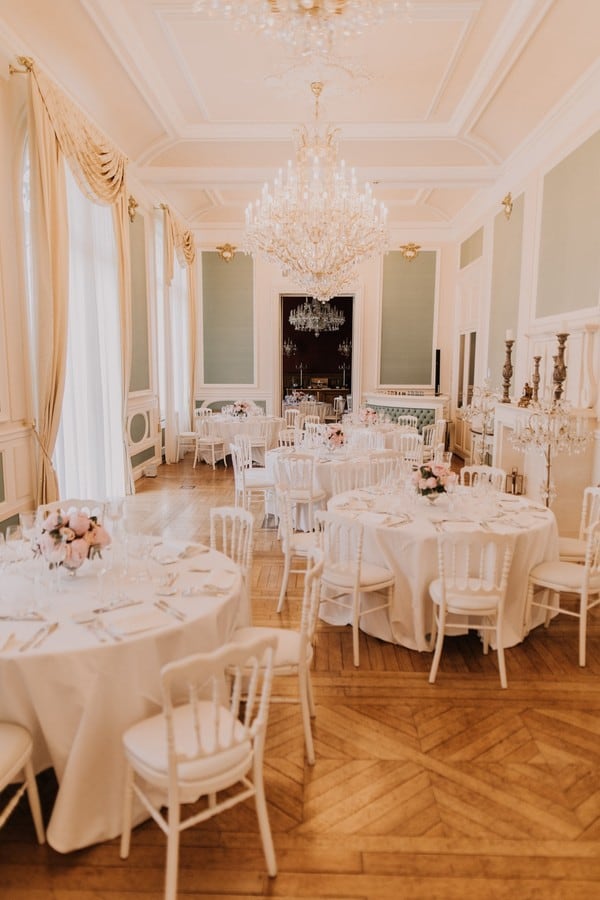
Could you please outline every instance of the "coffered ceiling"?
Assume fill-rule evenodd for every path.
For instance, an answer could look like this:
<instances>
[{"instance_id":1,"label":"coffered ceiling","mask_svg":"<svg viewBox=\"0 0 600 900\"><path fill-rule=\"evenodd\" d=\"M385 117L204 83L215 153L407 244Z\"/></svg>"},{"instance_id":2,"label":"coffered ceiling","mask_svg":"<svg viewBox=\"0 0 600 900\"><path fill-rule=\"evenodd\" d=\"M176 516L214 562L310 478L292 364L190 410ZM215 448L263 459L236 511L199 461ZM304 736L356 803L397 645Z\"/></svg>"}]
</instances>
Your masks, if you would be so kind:
<instances>
[{"instance_id":1,"label":"coffered ceiling","mask_svg":"<svg viewBox=\"0 0 600 900\"><path fill-rule=\"evenodd\" d=\"M425 228L451 225L477 194L499 184L512 156L537 139L545 123L564 113L575 94L599 79L600 0L412 0L410 18L398 15L365 30L361 36L339 40L325 58L304 58L281 42L249 29L236 29L231 21L194 12L192 0L0 0L0 42L4 77L16 54L30 55L70 94L129 157L132 176L158 201L167 203L198 232L241 228L246 207L294 153L293 129L314 116L310 81L324 82L320 119L340 128L340 155L357 170L359 181L374 181L376 198L387 203L391 226Z\"/></svg>"}]
</instances>

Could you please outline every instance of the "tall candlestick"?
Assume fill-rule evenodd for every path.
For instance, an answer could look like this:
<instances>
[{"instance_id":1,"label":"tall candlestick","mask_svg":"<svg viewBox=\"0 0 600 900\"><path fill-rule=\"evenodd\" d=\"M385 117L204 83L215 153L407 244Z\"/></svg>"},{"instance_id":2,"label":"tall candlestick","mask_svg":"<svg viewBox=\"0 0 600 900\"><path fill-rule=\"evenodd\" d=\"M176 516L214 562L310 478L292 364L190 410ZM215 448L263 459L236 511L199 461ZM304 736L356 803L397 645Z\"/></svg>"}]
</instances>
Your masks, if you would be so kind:
<instances>
[{"instance_id":1,"label":"tall candlestick","mask_svg":"<svg viewBox=\"0 0 600 900\"><path fill-rule=\"evenodd\" d=\"M532 377L532 381L533 391L532 399L534 402L538 402L538 394L540 379L539 368L541 359L541 355L533 356L534 365L534 369Z\"/></svg>"},{"instance_id":2,"label":"tall candlestick","mask_svg":"<svg viewBox=\"0 0 600 900\"><path fill-rule=\"evenodd\" d=\"M503 394L501 402L505 403L509 403L511 402L509 394L510 384L513 373L513 369L511 361L511 357L512 347L515 341L511 339L507 339L505 342L505 348L506 352L505 361L502 372L503 378Z\"/></svg>"},{"instance_id":3,"label":"tall candlestick","mask_svg":"<svg viewBox=\"0 0 600 900\"><path fill-rule=\"evenodd\" d=\"M567 372L567 368L564 362L565 349L568 332L561 332L556 335L558 343L558 349L557 354L553 356L554 364L553 374L554 392L554 398L555 402L560 400L563 392L563 387Z\"/></svg>"}]
</instances>

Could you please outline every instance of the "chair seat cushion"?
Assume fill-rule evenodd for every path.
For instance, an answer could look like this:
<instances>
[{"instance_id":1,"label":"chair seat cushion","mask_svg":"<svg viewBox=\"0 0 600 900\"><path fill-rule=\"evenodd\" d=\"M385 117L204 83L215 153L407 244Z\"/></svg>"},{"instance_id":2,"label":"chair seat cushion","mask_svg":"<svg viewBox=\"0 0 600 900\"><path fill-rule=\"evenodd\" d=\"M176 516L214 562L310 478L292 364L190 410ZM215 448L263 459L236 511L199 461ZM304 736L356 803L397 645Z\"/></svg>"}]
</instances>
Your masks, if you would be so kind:
<instances>
[{"instance_id":1,"label":"chair seat cushion","mask_svg":"<svg viewBox=\"0 0 600 900\"><path fill-rule=\"evenodd\" d=\"M306 555L317 546L315 536L315 534L310 532L293 532L291 539L291 549L293 553L301 555Z\"/></svg>"},{"instance_id":2,"label":"chair seat cushion","mask_svg":"<svg viewBox=\"0 0 600 900\"><path fill-rule=\"evenodd\" d=\"M551 561L538 564L529 572L529 577L539 585L552 589L577 592L581 589L585 570L584 566L573 562L557 561ZM597 592L600 588L600 576L590 578L590 591Z\"/></svg>"},{"instance_id":3,"label":"chair seat cushion","mask_svg":"<svg viewBox=\"0 0 600 900\"><path fill-rule=\"evenodd\" d=\"M264 489L266 490L274 487L274 481L269 476L264 468L246 469L244 476L246 487L256 489Z\"/></svg>"},{"instance_id":4,"label":"chair seat cushion","mask_svg":"<svg viewBox=\"0 0 600 900\"><path fill-rule=\"evenodd\" d=\"M587 543L586 541L578 538L567 537L559 537L559 555L561 560L574 559L580 559L584 562L586 553Z\"/></svg>"},{"instance_id":5,"label":"chair seat cushion","mask_svg":"<svg viewBox=\"0 0 600 900\"><path fill-rule=\"evenodd\" d=\"M143 772L144 777L156 785L165 787L168 767L166 721L161 713L133 725L123 735L124 747L135 768L137 763ZM233 723L234 733L239 742L228 748L179 765L180 782L190 785L205 781L213 781L238 767L247 759L249 765L253 754L250 740L243 740L243 726L237 720ZM190 705L184 705L174 710L173 720L176 745L179 753L195 754L195 736ZM214 704L209 701L201 701L198 705L200 722L206 725L207 734L211 734L211 726L214 719ZM219 724L221 740L225 746L233 722L231 715L226 707L221 707Z\"/></svg>"},{"instance_id":6,"label":"chair seat cushion","mask_svg":"<svg viewBox=\"0 0 600 900\"><path fill-rule=\"evenodd\" d=\"M277 639L274 661L274 669L285 667L297 667L300 659L301 636L299 631L287 628L252 626L236 629L233 636L233 642L242 643L259 638L265 638L276 635Z\"/></svg>"},{"instance_id":7,"label":"chair seat cushion","mask_svg":"<svg viewBox=\"0 0 600 900\"><path fill-rule=\"evenodd\" d=\"M392 572L384 567L371 563L363 562L361 566L359 587L365 588L379 585L386 586L394 581L394 576ZM354 588L355 575L353 571L343 564L334 564L325 567L322 577L323 582L329 585L350 590Z\"/></svg>"},{"instance_id":8,"label":"chair seat cushion","mask_svg":"<svg viewBox=\"0 0 600 900\"><path fill-rule=\"evenodd\" d=\"M495 591L482 591L478 594L469 594L455 593L447 589L446 594L447 611L450 612L481 615L489 615L497 610L500 595ZM436 605L440 606L442 602L442 586L441 579L437 578L429 584L429 592L432 600ZM470 579L471 589L476 590L477 583L474 579Z\"/></svg>"}]
</instances>

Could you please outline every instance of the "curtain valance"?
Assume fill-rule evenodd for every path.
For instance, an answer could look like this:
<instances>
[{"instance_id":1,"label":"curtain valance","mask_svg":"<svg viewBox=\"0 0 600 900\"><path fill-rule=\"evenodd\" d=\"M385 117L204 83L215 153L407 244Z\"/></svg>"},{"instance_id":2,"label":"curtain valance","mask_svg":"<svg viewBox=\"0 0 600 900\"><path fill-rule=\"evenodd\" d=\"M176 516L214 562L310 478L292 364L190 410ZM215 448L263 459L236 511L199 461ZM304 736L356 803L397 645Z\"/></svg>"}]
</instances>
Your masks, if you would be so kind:
<instances>
[{"instance_id":1,"label":"curtain valance","mask_svg":"<svg viewBox=\"0 0 600 900\"><path fill-rule=\"evenodd\" d=\"M113 205L121 193L125 193L125 183L127 159L83 113L29 58L20 57L19 61L31 75L32 85L39 93L53 127L62 152L70 167L82 192L93 201Z\"/></svg>"}]
</instances>

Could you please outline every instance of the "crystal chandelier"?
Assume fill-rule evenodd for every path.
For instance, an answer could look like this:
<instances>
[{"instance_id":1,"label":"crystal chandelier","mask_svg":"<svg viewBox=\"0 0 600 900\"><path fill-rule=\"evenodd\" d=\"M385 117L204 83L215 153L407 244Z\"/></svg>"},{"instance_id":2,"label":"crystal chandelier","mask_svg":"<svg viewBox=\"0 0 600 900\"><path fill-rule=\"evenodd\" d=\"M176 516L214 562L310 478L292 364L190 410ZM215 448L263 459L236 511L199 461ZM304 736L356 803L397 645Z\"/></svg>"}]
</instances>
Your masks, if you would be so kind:
<instances>
[{"instance_id":1,"label":"crystal chandelier","mask_svg":"<svg viewBox=\"0 0 600 900\"><path fill-rule=\"evenodd\" d=\"M234 0L196 0L193 8L195 12L204 12L233 20L237 27L249 26L271 37L275 37L298 49L304 54L324 54L330 50L335 39L360 35L366 27L383 22L386 16L404 14L404 18L410 19L412 4L409 0Z\"/></svg>"},{"instance_id":2,"label":"crystal chandelier","mask_svg":"<svg viewBox=\"0 0 600 900\"><path fill-rule=\"evenodd\" d=\"M336 331L345 323L344 313L336 307L321 303L314 299L310 300L306 298L304 302L289 313L289 322L297 331L314 333L314 337L319 337L320 333Z\"/></svg>"},{"instance_id":3,"label":"crystal chandelier","mask_svg":"<svg viewBox=\"0 0 600 900\"><path fill-rule=\"evenodd\" d=\"M288 338L283 343L283 352L286 357L290 357L296 354L297 350L297 345Z\"/></svg>"},{"instance_id":4,"label":"crystal chandelier","mask_svg":"<svg viewBox=\"0 0 600 900\"><path fill-rule=\"evenodd\" d=\"M387 250L387 210L383 204L377 205L369 184L359 193L355 171L348 172L343 160L338 163L337 132L329 127L323 136L319 131L319 100L323 86L321 82L312 82L311 88L315 101L315 119L312 134L304 125L299 132L295 168L289 160L285 177L281 169L271 190L265 183L260 199L246 209L246 250L254 254L261 254L280 265L284 275L290 275L307 294L323 303L346 290L352 278L355 265L364 258Z\"/></svg>"},{"instance_id":5,"label":"crystal chandelier","mask_svg":"<svg viewBox=\"0 0 600 900\"><path fill-rule=\"evenodd\" d=\"M351 349L352 347L351 343L348 339L344 339L338 346L338 351L341 355L345 357L349 357L351 353Z\"/></svg>"}]
</instances>

